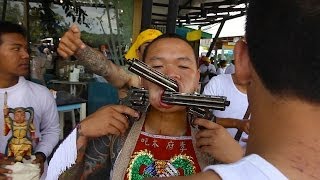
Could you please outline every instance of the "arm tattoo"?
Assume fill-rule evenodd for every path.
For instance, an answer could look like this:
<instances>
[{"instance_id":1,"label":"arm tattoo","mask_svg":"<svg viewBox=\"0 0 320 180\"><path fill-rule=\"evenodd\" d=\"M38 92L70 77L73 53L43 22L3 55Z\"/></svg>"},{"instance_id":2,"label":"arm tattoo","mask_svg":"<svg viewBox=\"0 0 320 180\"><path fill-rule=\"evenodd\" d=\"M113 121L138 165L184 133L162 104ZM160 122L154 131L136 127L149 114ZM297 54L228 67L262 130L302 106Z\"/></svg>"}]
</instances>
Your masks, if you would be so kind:
<instances>
[{"instance_id":1,"label":"arm tattoo","mask_svg":"<svg viewBox=\"0 0 320 180\"><path fill-rule=\"evenodd\" d=\"M75 53L76 58L82 62L83 64L88 70L104 77L108 77L111 72L111 67L114 65L111 60L106 59L106 57L101 53L88 46L87 46L83 49L78 50L76 54Z\"/></svg>"},{"instance_id":2,"label":"arm tattoo","mask_svg":"<svg viewBox=\"0 0 320 180\"><path fill-rule=\"evenodd\" d=\"M82 163L79 164L76 164L74 165L69 169L60 175L59 180L76 180L81 179L82 174L78 172L82 172L84 168L84 164Z\"/></svg>"},{"instance_id":3,"label":"arm tattoo","mask_svg":"<svg viewBox=\"0 0 320 180\"><path fill-rule=\"evenodd\" d=\"M102 137L93 139L90 141L86 150L85 157L85 161L84 178L91 179L96 179L94 178L103 179L109 179L110 171L112 168L112 164L110 158L110 147L112 142L111 140L111 136L104 136Z\"/></svg>"},{"instance_id":4,"label":"arm tattoo","mask_svg":"<svg viewBox=\"0 0 320 180\"><path fill-rule=\"evenodd\" d=\"M81 124L80 122L77 126L77 158L76 162L79 163L80 163L84 160L83 159L85 152L87 144L87 140L82 140L80 139L85 137L84 136L82 132L81 125Z\"/></svg>"},{"instance_id":5,"label":"arm tattoo","mask_svg":"<svg viewBox=\"0 0 320 180\"><path fill-rule=\"evenodd\" d=\"M87 46L85 48L78 51L75 55L78 60L90 71L101 76L102 76L115 87L121 89L119 88L124 88L127 86L131 86L133 85L128 85L132 80L132 76L136 76L129 73L123 69L119 66L115 64L110 60L109 60L101 53Z\"/></svg>"}]
</instances>

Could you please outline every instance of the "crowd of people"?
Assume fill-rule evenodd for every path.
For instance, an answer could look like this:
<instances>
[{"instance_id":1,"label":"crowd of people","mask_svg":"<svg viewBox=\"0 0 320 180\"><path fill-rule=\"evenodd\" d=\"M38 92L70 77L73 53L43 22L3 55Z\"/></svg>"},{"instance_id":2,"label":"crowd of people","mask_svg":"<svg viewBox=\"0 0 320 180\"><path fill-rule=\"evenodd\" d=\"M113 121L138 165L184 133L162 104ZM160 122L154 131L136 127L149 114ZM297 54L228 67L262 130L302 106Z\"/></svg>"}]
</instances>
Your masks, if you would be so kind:
<instances>
[{"instance_id":1,"label":"crowd of people","mask_svg":"<svg viewBox=\"0 0 320 180\"><path fill-rule=\"evenodd\" d=\"M141 114L133 109L124 105L111 105L101 108L81 122L77 126L63 142L54 154L47 169L46 160L58 142L59 130L57 111L53 97L45 87L32 83L23 77L29 73L29 57L25 35L21 26L7 22L0 22L0 97L4 103L0 105L4 114L8 108L33 107L35 115L33 121L35 128L35 135L38 139L34 144L35 163L40 163L42 178L53 179L135 179L154 178L181 179L319 179L320 173L317 169L320 161L317 155L320 148L318 137L318 122L320 96L317 94L320 88L318 75L320 64L319 48L316 44L319 39L320 2L308 0L301 1L275 0L266 1L260 0L251 0L247 11L246 36L236 43L234 51L234 62L227 67L223 63L219 69L211 65L209 59L204 58L204 64L198 67L197 57L188 41L174 34L162 34L159 30L147 29L141 33L127 55L133 58L137 58L156 70L175 80L179 87L179 93L193 93L198 91L200 78L203 86L203 95L225 96L231 102L225 111L214 111L216 122L200 118L196 119L193 125L188 123L186 107L166 104L160 100L165 89L128 72L108 59L104 54L83 43L79 27L73 24L63 36L59 44L58 53L65 58L72 56L83 62L87 69L105 78L110 84L119 89L119 97L126 97L129 87L144 88L148 90L150 105L146 113ZM3 167L14 162L6 157L6 146L3 142L7 142L10 137L0 134L0 179L9 178L12 171ZM135 117L138 121L129 121L128 117ZM0 130L4 130L3 122L0 122ZM280 38L283 43L276 43ZM198 126L205 127L198 130ZM309 63L304 63L305 58Z\"/></svg>"}]
</instances>

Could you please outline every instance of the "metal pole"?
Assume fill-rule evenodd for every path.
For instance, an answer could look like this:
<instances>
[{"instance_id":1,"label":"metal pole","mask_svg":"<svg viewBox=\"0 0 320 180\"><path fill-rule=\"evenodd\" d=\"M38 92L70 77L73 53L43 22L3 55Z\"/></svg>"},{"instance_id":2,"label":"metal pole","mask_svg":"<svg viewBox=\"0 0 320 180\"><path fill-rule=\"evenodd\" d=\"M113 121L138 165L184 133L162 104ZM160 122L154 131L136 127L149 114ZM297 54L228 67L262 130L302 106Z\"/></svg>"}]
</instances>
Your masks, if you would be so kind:
<instances>
[{"instance_id":1,"label":"metal pole","mask_svg":"<svg viewBox=\"0 0 320 180\"><path fill-rule=\"evenodd\" d=\"M3 9L2 7L3 12L2 13L2 21L5 21L6 10L7 6L7 0L4 0L3 5Z\"/></svg>"},{"instance_id":2,"label":"metal pole","mask_svg":"<svg viewBox=\"0 0 320 180\"><path fill-rule=\"evenodd\" d=\"M208 51L206 55L206 57L210 57L210 55L213 49L220 34L224 25L225 21L224 19L222 22L221 20L221 23L217 32L214 38L213 39L212 43L211 43Z\"/></svg>"},{"instance_id":3,"label":"metal pole","mask_svg":"<svg viewBox=\"0 0 320 180\"><path fill-rule=\"evenodd\" d=\"M143 0L142 9L141 27L141 29L145 29L150 28L151 24L152 16L152 12L153 0Z\"/></svg>"},{"instance_id":4,"label":"metal pole","mask_svg":"<svg viewBox=\"0 0 320 180\"><path fill-rule=\"evenodd\" d=\"M179 0L169 0L168 12L166 28L166 32L169 33L175 33L176 27L176 21L178 13L179 7Z\"/></svg>"}]
</instances>

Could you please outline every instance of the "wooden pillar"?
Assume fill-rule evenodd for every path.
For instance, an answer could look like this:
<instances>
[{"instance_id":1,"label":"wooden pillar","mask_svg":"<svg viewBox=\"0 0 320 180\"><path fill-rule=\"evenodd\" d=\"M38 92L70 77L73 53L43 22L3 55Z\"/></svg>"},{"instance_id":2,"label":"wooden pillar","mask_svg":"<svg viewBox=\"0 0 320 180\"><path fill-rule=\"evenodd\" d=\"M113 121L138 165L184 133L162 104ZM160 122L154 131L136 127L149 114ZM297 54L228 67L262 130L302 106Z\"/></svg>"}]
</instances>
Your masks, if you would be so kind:
<instances>
[{"instance_id":1,"label":"wooden pillar","mask_svg":"<svg viewBox=\"0 0 320 180\"><path fill-rule=\"evenodd\" d=\"M134 42L138 35L139 35L141 26L142 9L142 0L134 0L133 15L133 19L132 23L133 21L132 32L133 30L132 35L132 42Z\"/></svg>"},{"instance_id":2,"label":"wooden pillar","mask_svg":"<svg viewBox=\"0 0 320 180\"><path fill-rule=\"evenodd\" d=\"M153 0L143 0L142 7L143 12L142 10L141 25L141 29L146 29L151 27L152 14L152 10Z\"/></svg>"},{"instance_id":3,"label":"wooden pillar","mask_svg":"<svg viewBox=\"0 0 320 180\"><path fill-rule=\"evenodd\" d=\"M176 21L178 13L179 7L179 0L169 0L168 13L167 19L166 32L169 33L175 33L176 27Z\"/></svg>"}]
</instances>

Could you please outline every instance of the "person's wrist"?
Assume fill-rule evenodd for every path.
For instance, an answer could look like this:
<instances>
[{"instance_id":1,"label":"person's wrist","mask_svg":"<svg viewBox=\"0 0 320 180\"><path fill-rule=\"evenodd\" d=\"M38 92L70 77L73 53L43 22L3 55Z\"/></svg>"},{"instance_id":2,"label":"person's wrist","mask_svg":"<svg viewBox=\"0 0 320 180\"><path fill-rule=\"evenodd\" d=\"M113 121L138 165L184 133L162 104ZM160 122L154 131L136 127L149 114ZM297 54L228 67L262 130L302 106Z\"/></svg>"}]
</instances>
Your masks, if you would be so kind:
<instances>
[{"instance_id":1,"label":"person's wrist","mask_svg":"<svg viewBox=\"0 0 320 180\"><path fill-rule=\"evenodd\" d=\"M77 131L77 139L83 141L87 141L88 139L86 132L86 130L85 121L80 122L76 127Z\"/></svg>"},{"instance_id":2,"label":"person's wrist","mask_svg":"<svg viewBox=\"0 0 320 180\"><path fill-rule=\"evenodd\" d=\"M240 120L236 120L235 122L236 126L235 127L239 130L241 130L241 121Z\"/></svg>"},{"instance_id":3,"label":"person's wrist","mask_svg":"<svg viewBox=\"0 0 320 180\"><path fill-rule=\"evenodd\" d=\"M35 154L36 158L42 160L40 161L45 162L47 157L46 156L43 152L36 152Z\"/></svg>"}]
</instances>

